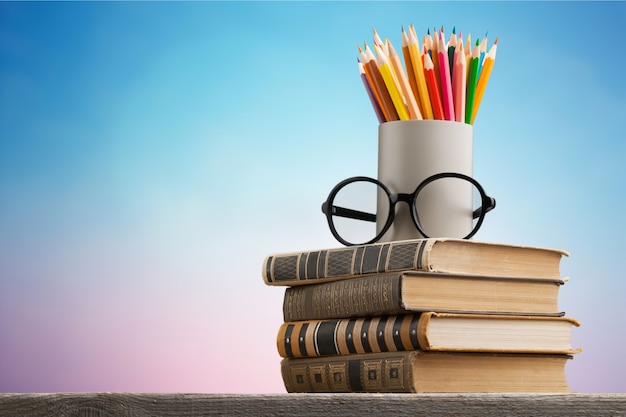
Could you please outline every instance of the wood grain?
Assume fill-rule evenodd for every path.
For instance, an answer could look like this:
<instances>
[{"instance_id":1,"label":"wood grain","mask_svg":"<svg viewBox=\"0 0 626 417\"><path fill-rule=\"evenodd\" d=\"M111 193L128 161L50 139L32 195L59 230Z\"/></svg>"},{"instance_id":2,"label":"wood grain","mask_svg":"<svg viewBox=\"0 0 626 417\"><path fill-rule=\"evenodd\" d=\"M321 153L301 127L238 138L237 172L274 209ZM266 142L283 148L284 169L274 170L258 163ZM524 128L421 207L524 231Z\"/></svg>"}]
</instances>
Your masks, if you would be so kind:
<instances>
[{"instance_id":1,"label":"wood grain","mask_svg":"<svg viewBox=\"0 0 626 417\"><path fill-rule=\"evenodd\" d=\"M626 416L626 394L569 394L559 395L499 394L295 394L239 395L173 393L169 394L127 393L59 393L55 394L0 394L0 417L111 417L115 416L126 417L170 416L175 417L239 415L244 416L315 416L326 415L359 416L424 415L433 416L487 416L492 415L525 416Z\"/></svg>"}]
</instances>

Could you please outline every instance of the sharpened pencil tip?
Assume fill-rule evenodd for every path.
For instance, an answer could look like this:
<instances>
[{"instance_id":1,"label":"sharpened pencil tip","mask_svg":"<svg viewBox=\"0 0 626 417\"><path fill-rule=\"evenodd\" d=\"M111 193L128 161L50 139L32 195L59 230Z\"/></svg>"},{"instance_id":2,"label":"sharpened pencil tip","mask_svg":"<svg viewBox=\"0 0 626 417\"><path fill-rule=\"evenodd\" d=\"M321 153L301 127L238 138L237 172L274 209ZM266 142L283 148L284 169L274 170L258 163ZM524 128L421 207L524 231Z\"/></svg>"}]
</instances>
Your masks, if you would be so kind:
<instances>
[{"instance_id":1,"label":"sharpened pencil tip","mask_svg":"<svg viewBox=\"0 0 626 417\"><path fill-rule=\"evenodd\" d=\"M455 34L456 34L456 30L455 26L453 26L452 33Z\"/></svg>"},{"instance_id":2,"label":"sharpened pencil tip","mask_svg":"<svg viewBox=\"0 0 626 417\"><path fill-rule=\"evenodd\" d=\"M497 44L498 42L498 38L496 38L494 44Z\"/></svg>"}]
</instances>

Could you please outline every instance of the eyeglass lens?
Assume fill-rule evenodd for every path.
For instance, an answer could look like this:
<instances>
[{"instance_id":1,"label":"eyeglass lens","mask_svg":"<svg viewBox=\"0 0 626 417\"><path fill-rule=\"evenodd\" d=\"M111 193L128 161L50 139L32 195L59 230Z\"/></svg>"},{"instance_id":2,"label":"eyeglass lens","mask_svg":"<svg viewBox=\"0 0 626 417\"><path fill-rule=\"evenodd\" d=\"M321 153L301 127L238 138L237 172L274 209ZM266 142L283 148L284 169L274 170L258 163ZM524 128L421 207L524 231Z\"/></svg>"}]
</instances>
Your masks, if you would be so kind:
<instances>
[{"instance_id":1,"label":"eyeglass lens","mask_svg":"<svg viewBox=\"0 0 626 417\"><path fill-rule=\"evenodd\" d=\"M473 211L481 206L481 197L480 192L472 183L461 178L451 177L443 177L429 183L419 190L414 200L417 221L428 236L438 236L462 238L471 233L476 224L476 219L473 219Z\"/></svg>"},{"instance_id":2,"label":"eyeglass lens","mask_svg":"<svg viewBox=\"0 0 626 417\"><path fill-rule=\"evenodd\" d=\"M367 214L370 216L344 215L340 210L332 218L333 224L338 234L344 239L351 243L360 243L369 241L377 235L377 218L382 217L386 219L389 215L389 204L384 205L380 210L377 207L378 195L385 196L387 195L386 191L377 184L373 182L365 181L356 181L347 184L338 191L333 200L332 204L337 207L353 210L360 214ZM368 220L361 220L366 217Z\"/></svg>"}]
</instances>

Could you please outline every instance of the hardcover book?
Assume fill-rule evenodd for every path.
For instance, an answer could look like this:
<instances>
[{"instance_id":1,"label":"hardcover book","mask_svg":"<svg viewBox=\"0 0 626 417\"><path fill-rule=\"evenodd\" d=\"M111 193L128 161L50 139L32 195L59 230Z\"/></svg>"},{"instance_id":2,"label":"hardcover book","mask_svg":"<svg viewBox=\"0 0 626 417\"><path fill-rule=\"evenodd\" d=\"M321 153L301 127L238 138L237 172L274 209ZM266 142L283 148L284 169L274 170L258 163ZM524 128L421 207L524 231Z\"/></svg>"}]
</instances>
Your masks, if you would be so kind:
<instances>
[{"instance_id":1,"label":"hardcover book","mask_svg":"<svg viewBox=\"0 0 626 417\"><path fill-rule=\"evenodd\" d=\"M579 326L579 322L573 319L561 317L458 314L427 312L414 314L366 317L347 319L314 320L287 322L282 324L277 334L277 348L281 357L292 358L417 350L430 351L448 351L510 353L575 354L581 350L572 348L571 334L573 326Z\"/></svg>"},{"instance_id":2,"label":"hardcover book","mask_svg":"<svg viewBox=\"0 0 626 417\"><path fill-rule=\"evenodd\" d=\"M521 278L450 274L413 271L400 272L365 276L359 279L345 280L321 283L317 285L294 286L286 289L283 302L283 314L285 322L399 314L415 311L432 311L482 314L545 315L560 316L564 314L558 310L558 292L565 279Z\"/></svg>"},{"instance_id":3,"label":"hardcover book","mask_svg":"<svg viewBox=\"0 0 626 417\"><path fill-rule=\"evenodd\" d=\"M286 358L281 361L281 373L287 392L309 393L322 392L390 392L407 393L510 392L543 393L565 393L569 392L565 374L565 364L572 356L566 355L459 353L409 351L309 358Z\"/></svg>"},{"instance_id":4,"label":"hardcover book","mask_svg":"<svg viewBox=\"0 0 626 417\"><path fill-rule=\"evenodd\" d=\"M459 239L440 239L430 238L369 244L357 246L269 255L264 259L262 273L264 281L267 285L282 286L291 286L311 284L395 271L413 270L432 272L532 278L560 278L560 261L563 256L568 256L567 252L561 250L526 246L481 242Z\"/></svg>"}]
</instances>

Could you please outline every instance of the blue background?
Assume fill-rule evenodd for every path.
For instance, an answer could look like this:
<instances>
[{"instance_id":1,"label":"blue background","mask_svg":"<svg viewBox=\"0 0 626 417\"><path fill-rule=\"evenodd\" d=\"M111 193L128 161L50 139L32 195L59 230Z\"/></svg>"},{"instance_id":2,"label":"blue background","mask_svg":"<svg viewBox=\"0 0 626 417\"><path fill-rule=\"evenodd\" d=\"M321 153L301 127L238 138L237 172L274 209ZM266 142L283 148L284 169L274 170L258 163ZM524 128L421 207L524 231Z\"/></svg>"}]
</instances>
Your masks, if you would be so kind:
<instances>
[{"instance_id":1,"label":"blue background","mask_svg":"<svg viewBox=\"0 0 626 417\"><path fill-rule=\"evenodd\" d=\"M626 2L73 2L0 3L0 392L112 391L209 392L258 393L284 392L274 337L282 321L283 288L264 286L260 270L267 254L338 246L328 229L319 207L337 181L353 175L377 176L377 121L357 72L357 44L372 43L372 28L400 49L401 27L414 23L419 36L443 25L448 36L453 26L476 39L488 31L489 43L499 37L498 56L474 128L474 175L498 202L474 240L563 248L572 254L562 262L562 273L572 278L560 291L560 308L583 324L573 331L574 344L585 349L566 365L568 382L575 392L626 392L626 325L624 264L626 189L625 149L626 90L622 44Z\"/></svg>"}]
</instances>

